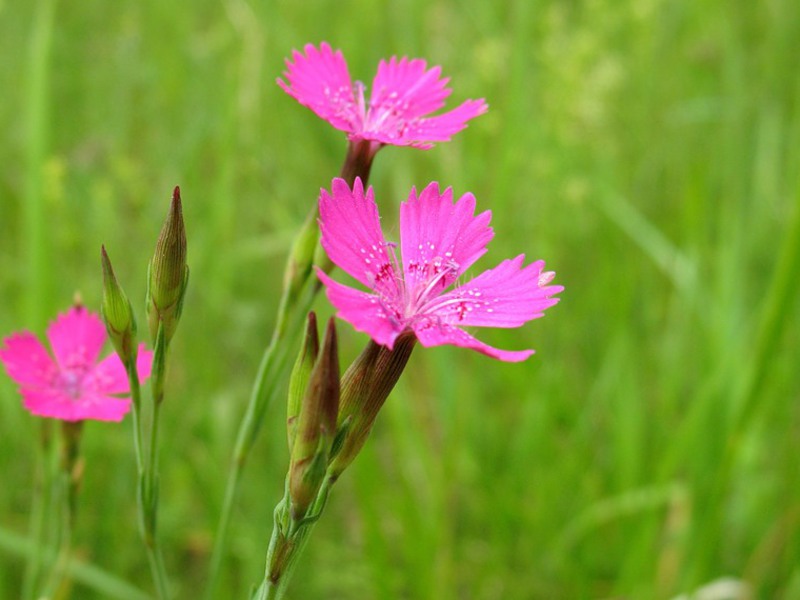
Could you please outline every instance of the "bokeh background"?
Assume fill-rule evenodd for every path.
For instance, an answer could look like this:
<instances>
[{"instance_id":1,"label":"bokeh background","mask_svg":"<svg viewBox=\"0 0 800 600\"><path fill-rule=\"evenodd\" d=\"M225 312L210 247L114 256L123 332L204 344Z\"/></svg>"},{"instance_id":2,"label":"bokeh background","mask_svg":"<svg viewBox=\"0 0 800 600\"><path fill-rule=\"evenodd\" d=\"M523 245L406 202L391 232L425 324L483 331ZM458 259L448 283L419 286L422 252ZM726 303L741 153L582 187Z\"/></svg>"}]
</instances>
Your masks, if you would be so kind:
<instances>
[{"instance_id":1,"label":"bokeh background","mask_svg":"<svg viewBox=\"0 0 800 600\"><path fill-rule=\"evenodd\" d=\"M292 48L325 40L344 51L353 77L370 83L378 60L395 54L424 57L452 77L452 103L485 96L491 110L453 140L428 151L387 147L377 157L372 178L388 230L396 236L396 207L412 187L434 181L476 194L480 208L492 208L496 233L483 267L522 252L547 261L567 291L546 317L518 330L481 335L501 347L538 349L528 362L510 366L458 348L417 349L403 380L382 411L367 448L337 486L291 586L291 598L514 599L671 598L724 578L760 598L800 598L800 379L798 375L800 248L800 4L793 0L756 2L717 0L319 1L297 2L128 0L67 2L0 2L0 336L24 328L38 332L79 293L97 311L102 286L98 251L104 242L131 299L144 298L146 267L174 184L182 186L192 275L183 321L175 339L163 433L160 527L178 598L196 598L202 590L235 431L271 330L287 247L318 193L340 169L345 139L274 85ZM135 476L129 420L119 425L88 424L84 436L86 467L75 540L79 558L149 593L152 586L135 525ZM220 597L242 598L259 578L287 462L283 405L271 406L236 508ZM11 380L0 376L0 597L18 596L35 467L37 422L23 411ZM366 340L342 323L342 363L352 360ZM127 596L77 582L73 596L86 599ZM324 318L332 311L322 298L317 309Z\"/></svg>"}]
</instances>

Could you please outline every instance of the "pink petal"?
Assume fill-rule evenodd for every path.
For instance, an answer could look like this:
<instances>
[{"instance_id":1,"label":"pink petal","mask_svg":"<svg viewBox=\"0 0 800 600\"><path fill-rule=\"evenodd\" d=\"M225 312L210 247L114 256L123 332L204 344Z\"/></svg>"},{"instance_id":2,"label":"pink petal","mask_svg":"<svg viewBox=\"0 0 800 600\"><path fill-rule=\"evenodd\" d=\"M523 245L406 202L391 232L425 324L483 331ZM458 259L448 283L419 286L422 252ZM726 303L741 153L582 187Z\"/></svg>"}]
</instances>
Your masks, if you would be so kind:
<instances>
[{"instance_id":1,"label":"pink petal","mask_svg":"<svg viewBox=\"0 0 800 600\"><path fill-rule=\"evenodd\" d=\"M69 421L74 421L90 419L106 421L121 421L130 408L130 401L126 399L120 399L94 394L83 394L77 398L73 398L68 394L54 389L46 390L35 390L23 388L21 392L23 396L25 408L35 415Z\"/></svg>"},{"instance_id":2,"label":"pink petal","mask_svg":"<svg viewBox=\"0 0 800 600\"><path fill-rule=\"evenodd\" d=\"M476 326L509 328L518 327L531 320L542 316L545 309L557 303L559 299L551 297L563 290L561 286L539 285L545 261L537 261L521 268L525 255L520 255L515 258L503 261L496 267L481 274L471 281L433 300L422 312L428 313L448 323L460 326Z\"/></svg>"},{"instance_id":3,"label":"pink petal","mask_svg":"<svg viewBox=\"0 0 800 600\"><path fill-rule=\"evenodd\" d=\"M153 352L145 349L145 344L140 344L138 348L137 361L137 372L140 382L144 382L151 376L153 356Z\"/></svg>"},{"instance_id":4,"label":"pink petal","mask_svg":"<svg viewBox=\"0 0 800 600\"><path fill-rule=\"evenodd\" d=\"M359 291L339 283L329 277L323 271L318 271L317 275L326 287L326 294L330 302L337 310L337 316L342 319L351 323L356 330L366 333L377 343L392 348L395 340L404 329L405 325L395 311L381 300L378 296Z\"/></svg>"},{"instance_id":5,"label":"pink petal","mask_svg":"<svg viewBox=\"0 0 800 600\"><path fill-rule=\"evenodd\" d=\"M507 362L521 362L533 354L534 350L512 351L507 351L495 348L479 341L461 329L445 323L438 323L430 321L419 322L412 327L421 345L428 347L443 345L453 345L473 349L486 355Z\"/></svg>"},{"instance_id":6,"label":"pink petal","mask_svg":"<svg viewBox=\"0 0 800 600\"><path fill-rule=\"evenodd\" d=\"M297 51L293 52L292 61L286 60L287 71L283 72L288 84L278 78L277 83L287 93L338 129L348 132L354 131L362 121L361 111L354 96L351 80L345 60L340 50L333 51L329 45L323 42L318 51L311 43L304 47L305 55Z\"/></svg>"},{"instance_id":7,"label":"pink petal","mask_svg":"<svg viewBox=\"0 0 800 600\"><path fill-rule=\"evenodd\" d=\"M446 97L452 92L446 87L448 79L440 78L441 68L437 66L428 70L424 60L392 57L388 62L380 61L372 87L369 106L363 130L372 134L382 135L389 140L385 143L396 143L404 137L410 123L441 108Z\"/></svg>"},{"instance_id":8,"label":"pink petal","mask_svg":"<svg viewBox=\"0 0 800 600\"><path fill-rule=\"evenodd\" d=\"M466 121L486 112L488 108L484 100L468 100L452 111L431 118L423 118L444 106L444 100L452 92L447 86L449 79L440 77L441 67L426 68L425 60L403 58L399 60L393 57L389 62L381 61L373 85L369 108L360 137L394 145L409 145L424 149L432 148L433 142L449 140L451 136L466 127Z\"/></svg>"},{"instance_id":9,"label":"pink petal","mask_svg":"<svg viewBox=\"0 0 800 600\"><path fill-rule=\"evenodd\" d=\"M58 365L61 370L74 369L88 370L96 361L106 337L106 331L100 317L88 311L83 306L77 306L72 308L66 313L60 315L48 328L47 335Z\"/></svg>"},{"instance_id":10,"label":"pink petal","mask_svg":"<svg viewBox=\"0 0 800 600\"><path fill-rule=\"evenodd\" d=\"M112 353L104 359L86 375L83 381L83 388L91 392L104 395L115 394L126 394L130 392L130 388L125 367L116 353ZM153 355L151 351L145 350L144 344L139 344L137 359L137 371L140 383L144 383L150 375Z\"/></svg>"},{"instance_id":11,"label":"pink petal","mask_svg":"<svg viewBox=\"0 0 800 600\"><path fill-rule=\"evenodd\" d=\"M420 119L410 124L403 137L407 144L422 148L430 148L433 142L449 141L451 137L465 128L468 121L487 112L488 106L483 99L466 101L451 111L427 118Z\"/></svg>"},{"instance_id":12,"label":"pink petal","mask_svg":"<svg viewBox=\"0 0 800 600\"><path fill-rule=\"evenodd\" d=\"M368 189L365 197L360 178L356 178L352 192L344 180L337 178L332 181L332 196L322 189L319 200L321 243L331 260L351 276L380 294L393 297L398 293L395 270L387 254L385 241L380 225L380 220L372 188Z\"/></svg>"},{"instance_id":13,"label":"pink petal","mask_svg":"<svg viewBox=\"0 0 800 600\"><path fill-rule=\"evenodd\" d=\"M488 225L491 219L491 211L486 211L475 216L475 197L471 194L464 194L454 205L452 189L448 188L440 195L438 183L432 182L418 195L412 190L407 202L401 204L400 224L403 265L407 288L414 289L430 280L432 273L441 271L449 266L453 270L437 283L440 292L450 286L456 278L486 252L486 246L493 236L493 231Z\"/></svg>"},{"instance_id":14,"label":"pink petal","mask_svg":"<svg viewBox=\"0 0 800 600\"><path fill-rule=\"evenodd\" d=\"M5 347L0 348L0 360L4 365L10 378L20 385L28 387L46 387L58 376L58 368L41 342L31 332L23 332L12 335L4 340Z\"/></svg>"}]
</instances>

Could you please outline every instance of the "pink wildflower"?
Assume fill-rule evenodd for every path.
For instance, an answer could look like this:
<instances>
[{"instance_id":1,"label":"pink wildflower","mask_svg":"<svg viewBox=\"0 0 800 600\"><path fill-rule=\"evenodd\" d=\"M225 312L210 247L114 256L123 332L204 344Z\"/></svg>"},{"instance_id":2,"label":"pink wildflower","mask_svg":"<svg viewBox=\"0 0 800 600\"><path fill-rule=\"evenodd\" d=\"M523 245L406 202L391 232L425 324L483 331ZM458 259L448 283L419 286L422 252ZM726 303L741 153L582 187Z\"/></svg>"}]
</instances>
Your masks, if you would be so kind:
<instances>
[{"instance_id":1,"label":"pink wildflower","mask_svg":"<svg viewBox=\"0 0 800 600\"><path fill-rule=\"evenodd\" d=\"M321 243L333 262L373 291L368 293L340 284L321 271L317 273L325 285L328 298L338 311L338 316L369 335L377 343L391 348L401 332L412 330L420 343L426 347L449 344L470 348L504 361L521 361L530 356L534 350L507 351L494 348L476 339L461 328L469 326L513 328L542 316L544 310L559 301L551 297L563 290L563 286L549 286L554 272L543 272L544 261L537 261L523 267L524 254L508 260L451 290L446 291L486 250L486 246L493 236L490 210L475 215L475 197L467 193L454 203L451 187L440 193L438 183L431 183L419 195L413 188L407 201L401 204L400 228L402 267L397 262L392 245L384 240L372 188L365 193L358 178L352 191L342 179L334 179L330 195L323 189L319 199Z\"/></svg>"},{"instance_id":2,"label":"pink wildflower","mask_svg":"<svg viewBox=\"0 0 800 600\"><path fill-rule=\"evenodd\" d=\"M12 379L18 384L27 410L36 415L70 421L90 419L119 422L130 409L130 399L113 396L130 393L129 384L124 366L116 354L111 354L98 363L98 357L107 335L101 319L81 306L76 306L58 317L48 328L47 335L55 361L41 342L30 332L15 333L4 340L4 346L0 348L0 359ZM140 381L150 376L153 352L145 351L142 344L138 351L137 368Z\"/></svg>"},{"instance_id":3,"label":"pink wildflower","mask_svg":"<svg viewBox=\"0 0 800 600\"><path fill-rule=\"evenodd\" d=\"M304 47L305 54L294 50L292 60L286 60L287 70L284 74L288 84L278 77L277 83L286 92L336 128L347 133L351 142L370 141L373 153L383 145L412 146L425 149L431 148L435 142L448 141L451 136L465 128L467 121L486 112L488 107L483 99L467 100L453 110L434 116L426 116L442 108L451 91L447 86L449 79L441 77L441 68L437 66L428 69L425 60L392 57L379 63L368 105L365 99L365 86L360 82L352 83L345 60L340 50L333 51L329 45L323 42L318 49L310 43Z\"/></svg>"}]
</instances>

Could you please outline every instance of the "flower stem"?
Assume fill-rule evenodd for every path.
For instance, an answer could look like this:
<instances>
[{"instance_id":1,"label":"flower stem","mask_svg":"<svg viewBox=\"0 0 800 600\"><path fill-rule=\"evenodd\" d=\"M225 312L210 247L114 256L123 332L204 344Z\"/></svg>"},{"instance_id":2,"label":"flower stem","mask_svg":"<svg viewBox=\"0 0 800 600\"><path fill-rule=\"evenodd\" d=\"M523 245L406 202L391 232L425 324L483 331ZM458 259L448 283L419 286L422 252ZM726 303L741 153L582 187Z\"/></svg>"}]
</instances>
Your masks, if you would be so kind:
<instances>
[{"instance_id":1,"label":"flower stem","mask_svg":"<svg viewBox=\"0 0 800 600\"><path fill-rule=\"evenodd\" d=\"M77 495L82 477L82 466L79 459L79 445L83 421L72 422L64 421L62 425L62 439L60 463L60 470L57 481L58 508L60 515L57 531L57 542L58 550L55 559L52 563L51 570L45 581L45 588L40 597L45 598L55 597L65 582L71 557L72 539L72 533L77 503Z\"/></svg>"},{"instance_id":2,"label":"flower stem","mask_svg":"<svg viewBox=\"0 0 800 600\"><path fill-rule=\"evenodd\" d=\"M211 558L210 573L205 597L209 600L216 597L215 590L226 544L231 512L236 499L240 478L251 449L257 438L263 418L264 413L279 389L280 376L287 364L288 354L283 340L296 337L302 327L304 319L314 299L316 288L311 281L312 285L305 285L298 298L291 298L288 290L284 290L284 294L279 307L278 317L271 341L262 358L247 410L239 429L227 481L224 501Z\"/></svg>"},{"instance_id":3,"label":"flower stem","mask_svg":"<svg viewBox=\"0 0 800 600\"><path fill-rule=\"evenodd\" d=\"M291 518L289 493L287 489L281 502L276 506L273 530L267 554L264 580L252 600L279 600L283 598L298 560L306 546L313 527L323 512L334 479L326 477L313 503L310 507L307 516L298 521Z\"/></svg>"},{"instance_id":4,"label":"flower stem","mask_svg":"<svg viewBox=\"0 0 800 600\"><path fill-rule=\"evenodd\" d=\"M28 557L24 575L21 597L24 600L32 600L37 597L35 592L43 561L43 554L45 550L45 535L46 525L50 512L54 479L51 467L52 441L52 424L50 420L44 419L39 424L39 432L37 448L36 469L31 507L31 515L29 525L29 537L33 542L33 551Z\"/></svg>"},{"instance_id":5,"label":"flower stem","mask_svg":"<svg viewBox=\"0 0 800 600\"><path fill-rule=\"evenodd\" d=\"M168 582L163 555L156 531L158 504L158 430L160 407L162 402L165 371L165 362L167 347L164 338L163 326L159 325L153 362L152 400L150 426L146 433L142 417L141 389L136 366L136 356L131 357L125 365L130 384L132 406L134 445L138 474L137 497L138 517L140 534L143 540L158 598L164 600L170 597ZM145 436L148 442L145 446Z\"/></svg>"},{"instance_id":6,"label":"flower stem","mask_svg":"<svg viewBox=\"0 0 800 600\"><path fill-rule=\"evenodd\" d=\"M231 514L237 497L239 482L251 449L259 433L265 412L280 387L281 376L288 362L287 340L292 340L298 336L321 285L313 270L309 269L303 278L286 278L284 284L276 318L276 324L269 344L263 354L244 416L240 424L229 470L224 498L210 561L209 574L205 595L206 600L213 600L216 596L217 584L227 542ZM360 177L366 187L376 149L372 148L367 143L349 146L340 174L352 188L355 177ZM317 228L315 207L295 238L302 241L307 235L310 228ZM287 272L296 267L293 263L295 257L290 255L287 261ZM322 265L323 270L330 271L332 267L332 263Z\"/></svg>"}]
</instances>

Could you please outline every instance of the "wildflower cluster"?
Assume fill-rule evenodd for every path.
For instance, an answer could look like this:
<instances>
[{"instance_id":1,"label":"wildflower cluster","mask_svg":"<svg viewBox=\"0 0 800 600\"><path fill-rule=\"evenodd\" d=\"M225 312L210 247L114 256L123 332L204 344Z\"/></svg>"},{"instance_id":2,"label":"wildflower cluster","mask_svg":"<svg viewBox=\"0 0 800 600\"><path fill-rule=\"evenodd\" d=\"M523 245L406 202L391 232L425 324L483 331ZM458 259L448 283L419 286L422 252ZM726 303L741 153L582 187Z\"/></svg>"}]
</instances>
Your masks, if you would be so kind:
<instances>
[{"instance_id":1,"label":"wildflower cluster","mask_svg":"<svg viewBox=\"0 0 800 600\"><path fill-rule=\"evenodd\" d=\"M493 235L490 210L478 211L476 198L468 192L460 196L434 182L411 190L399 210L399 240L386 240L374 191L367 183L377 151L387 145L428 149L449 139L489 109L484 99L469 99L442 113L451 90L439 67L429 67L425 60L393 57L380 62L370 88L351 78L343 54L324 43L294 52L278 85L288 94L347 136L347 150L339 177L327 179L298 234L287 262L275 331L265 351L237 437L210 567L206 596L216 598L216 584L227 546L228 525L243 469L265 417L268 404L279 392L293 345L305 323L302 347L289 376L286 428L289 450L284 496L275 508L272 538L267 551L265 575L253 598L281 598L315 521L321 516L333 485L360 452L383 405L405 369L414 348L447 345L468 348L501 361L520 362L531 356L533 349L498 349L472 336L472 328L515 328L544 315L563 288L551 283L555 273L546 271L542 259L527 263L522 253L468 279L468 271L486 252ZM77 424L85 420L119 421L132 412L137 475L138 524L159 599L171 598L171 588L156 527L159 502L159 416L164 402L168 352L182 314L188 285L187 244L180 192L177 186L148 268L145 307L152 352L138 342L135 312L115 274L105 246L100 250L103 279L102 319L79 304L57 318L46 332L53 354L29 331L7 336L0 351L0 360L19 387L24 405L32 414ZM335 318L329 320L320 343L312 302L322 288L339 318L370 337L360 355L341 375ZM74 480L80 427L65 428L65 473ZM61 563L44 587L43 597L56 594L67 570ZM363 290L338 281L336 266L359 283ZM117 352L97 361L107 337ZM150 402L142 402L140 386L150 377ZM68 495L72 507L76 485Z\"/></svg>"}]
</instances>

